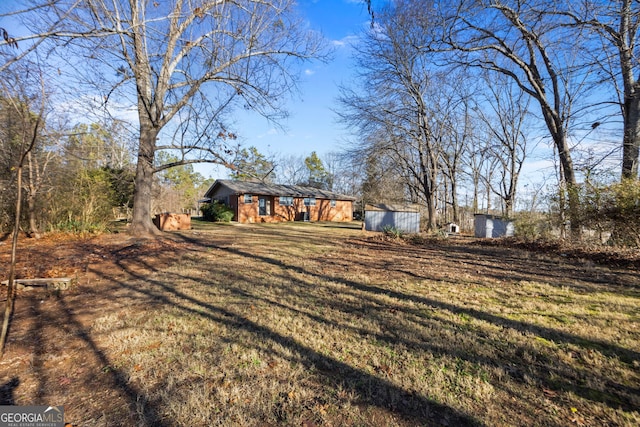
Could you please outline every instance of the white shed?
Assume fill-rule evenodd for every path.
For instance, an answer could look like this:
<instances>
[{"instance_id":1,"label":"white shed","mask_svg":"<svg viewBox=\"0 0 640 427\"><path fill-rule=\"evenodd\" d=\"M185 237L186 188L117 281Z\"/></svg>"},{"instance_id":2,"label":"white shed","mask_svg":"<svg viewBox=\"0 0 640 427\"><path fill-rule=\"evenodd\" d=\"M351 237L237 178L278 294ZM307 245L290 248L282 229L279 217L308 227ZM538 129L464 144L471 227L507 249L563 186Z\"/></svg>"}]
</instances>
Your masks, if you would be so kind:
<instances>
[{"instance_id":1,"label":"white shed","mask_svg":"<svg viewBox=\"0 0 640 427\"><path fill-rule=\"evenodd\" d=\"M384 227L389 226L407 233L418 233L420 230L420 214L418 205L401 205L381 204L365 205L365 230L372 231L383 231Z\"/></svg>"},{"instance_id":2,"label":"white shed","mask_svg":"<svg viewBox=\"0 0 640 427\"><path fill-rule=\"evenodd\" d=\"M515 231L514 222L508 219L486 214L474 214L474 223L475 237L486 238L508 237L513 236Z\"/></svg>"}]
</instances>

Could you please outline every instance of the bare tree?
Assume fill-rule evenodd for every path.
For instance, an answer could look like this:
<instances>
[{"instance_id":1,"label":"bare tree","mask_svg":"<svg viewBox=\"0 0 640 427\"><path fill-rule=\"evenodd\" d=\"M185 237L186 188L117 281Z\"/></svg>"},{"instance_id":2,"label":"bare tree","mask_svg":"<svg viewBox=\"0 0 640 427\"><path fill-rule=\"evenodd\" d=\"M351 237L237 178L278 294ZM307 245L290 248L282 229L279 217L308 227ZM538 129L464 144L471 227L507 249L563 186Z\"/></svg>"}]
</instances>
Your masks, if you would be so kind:
<instances>
[{"instance_id":1,"label":"bare tree","mask_svg":"<svg viewBox=\"0 0 640 427\"><path fill-rule=\"evenodd\" d=\"M335 192L354 196L359 194L362 183L363 166L361 158L356 160L345 152L330 152L322 156L323 163L327 172L330 176L330 181L332 185L331 190Z\"/></svg>"},{"instance_id":2,"label":"bare tree","mask_svg":"<svg viewBox=\"0 0 640 427\"><path fill-rule=\"evenodd\" d=\"M15 184L15 171L26 146L23 141L32 139L34 123L38 122L38 133L35 137L34 146L26 152L23 166L22 189L25 202L28 225L27 234L32 237L40 237L37 205L43 196L42 191L49 180L48 171L49 167L58 154L51 146L51 141L46 134L46 116L49 111L42 110L39 114L35 112L41 108L37 103L50 104L51 93L44 93L39 89L45 85L37 79L44 80L42 68L37 64L24 60L3 72L0 84L0 115L2 122L0 129L0 152L3 158L0 162L0 183L9 188ZM4 205L2 210L8 212L10 208L7 202L13 202L8 191L3 198Z\"/></svg>"},{"instance_id":3,"label":"bare tree","mask_svg":"<svg viewBox=\"0 0 640 427\"><path fill-rule=\"evenodd\" d=\"M297 185L305 182L308 177L308 170L304 161L304 156L290 154L288 155L279 155L274 161L276 166L275 173L277 183L288 185Z\"/></svg>"},{"instance_id":4,"label":"bare tree","mask_svg":"<svg viewBox=\"0 0 640 427\"><path fill-rule=\"evenodd\" d=\"M35 1L33 5L28 6L23 9L15 10L0 14L0 18L14 18L19 17L34 16L52 9L56 11L52 19L48 20L48 25L45 27L40 26L39 31L20 37L10 35L5 28L0 28L0 58L4 60L0 64L0 74L4 71L37 50L48 38L63 34L62 29L62 25L82 0L50 0L46 1ZM16 48L15 53L9 50L1 49L5 46Z\"/></svg>"},{"instance_id":5,"label":"bare tree","mask_svg":"<svg viewBox=\"0 0 640 427\"><path fill-rule=\"evenodd\" d=\"M439 19L429 21L439 23L439 31L431 29L434 38L430 42L429 49L438 53L446 52L446 61L469 67L479 68L506 76L514 81L520 89L535 100L557 151L567 189L568 211L573 236L580 234L577 182L569 141L569 130L575 105L579 96L585 89L585 73L578 73L576 57L583 46L580 37L571 33L549 14L539 12L552 6L548 2L532 0L527 2L504 0L461 0L453 7L437 9ZM571 49L567 49L566 37L572 37Z\"/></svg>"},{"instance_id":6,"label":"bare tree","mask_svg":"<svg viewBox=\"0 0 640 427\"><path fill-rule=\"evenodd\" d=\"M476 113L482 122L486 123L486 128L490 133L490 141L494 142L488 148L500 167L496 172L500 173L500 178L496 185L490 180L486 180L493 193L499 196L503 203L503 214L508 217L512 215L515 202L519 176L527 154L527 141L526 130L530 98L524 93L516 88L511 79L499 76L487 76L488 79L492 79L492 84L487 85L488 98L482 104L484 108L476 108Z\"/></svg>"},{"instance_id":7,"label":"bare tree","mask_svg":"<svg viewBox=\"0 0 640 427\"><path fill-rule=\"evenodd\" d=\"M151 221L151 202L153 174L171 167L204 161L230 166L233 150L229 141L233 141L235 134L226 129L223 115L236 105L255 110L273 119L284 116L281 99L295 86L296 74L292 62L317 58L321 51L321 39L305 30L293 13L294 2L290 0L211 0L195 1L191 0L110 2L101 0L85 0L64 19L64 29L50 37L65 42L78 56L70 55L64 50L66 57L74 61L75 72L102 87L104 102L132 103L136 106L139 132L133 215L131 229L133 235L143 235L157 232ZM55 2L44 2L48 7L36 10L41 21L47 28L58 22L63 13ZM178 161L159 165L154 164L155 154L160 150L169 150L177 153ZM79 66L80 59L91 64L90 68Z\"/></svg>"},{"instance_id":8,"label":"bare tree","mask_svg":"<svg viewBox=\"0 0 640 427\"><path fill-rule=\"evenodd\" d=\"M446 212L450 209L451 214L446 216L454 222L460 222L460 217L458 197L459 183L463 170L465 157L473 144L477 144L480 135L476 127L476 120L472 108L473 102L472 97L479 89L469 84L470 76L463 73L456 73L452 70L446 81L442 81L442 88L437 96L439 100L436 104L445 130L443 134L441 158L442 170L445 180L445 187L442 192L444 196L444 207Z\"/></svg>"},{"instance_id":9,"label":"bare tree","mask_svg":"<svg viewBox=\"0 0 640 427\"><path fill-rule=\"evenodd\" d=\"M441 87L445 79L433 71L429 59L422 48L427 37L416 17L421 5L408 1L397 3L380 14L375 26L366 32L358 50L356 61L360 69L360 81L364 82L360 91L343 88L340 102L344 109L339 115L344 123L357 129L360 136L361 151L367 150L371 155L388 156L394 165L398 165L400 176L404 177L411 198L417 198L427 206L427 229L435 229L437 222L437 195L442 145L450 129L440 115Z\"/></svg>"},{"instance_id":10,"label":"bare tree","mask_svg":"<svg viewBox=\"0 0 640 427\"><path fill-rule=\"evenodd\" d=\"M465 171L471 181L472 189L473 192L471 208L473 213L478 213L480 208L480 198L482 179L482 172L485 168L485 164L489 162L489 151L483 143L489 140L481 137L478 139L479 143L467 152L463 160L465 165Z\"/></svg>"},{"instance_id":11,"label":"bare tree","mask_svg":"<svg viewBox=\"0 0 640 427\"><path fill-rule=\"evenodd\" d=\"M638 179L640 152L640 82L635 74L640 73L637 47L640 41L640 3L632 0L603 1L585 0L580 2L569 2L561 9L546 10L545 13L551 13L559 17L569 18L569 22L564 24L575 29L575 34L584 29L591 29L597 38L592 41L593 52L598 52L594 61L594 66L604 73L603 82L613 89L618 98L617 103L620 109L623 123L622 164L621 177L626 178Z\"/></svg>"},{"instance_id":12,"label":"bare tree","mask_svg":"<svg viewBox=\"0 0 640 427\"><path fill-rule=\"evenodd\" d=\"M388 156L382 156L381 153L373 152L366 146L364 150L352 149L348 151L346 155L351 159L353 163L361 165L363 169L359 193L361 205L364 208L366 204L377 203L401 203L407 200L407 181L400 167Z\"/></svg>"}]
</instances>

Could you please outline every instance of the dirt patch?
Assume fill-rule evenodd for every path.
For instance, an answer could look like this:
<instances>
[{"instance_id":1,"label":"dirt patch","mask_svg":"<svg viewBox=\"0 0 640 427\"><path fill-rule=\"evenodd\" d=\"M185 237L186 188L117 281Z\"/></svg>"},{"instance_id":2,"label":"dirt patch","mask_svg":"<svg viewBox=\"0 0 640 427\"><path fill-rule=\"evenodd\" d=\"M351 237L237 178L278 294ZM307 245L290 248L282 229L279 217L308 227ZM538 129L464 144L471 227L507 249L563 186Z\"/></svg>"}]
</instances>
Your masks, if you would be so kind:
<instances>
[{"instance_id":1,"label":"dirt patch","mask_svg":"<svg viewBox=\"0 0 640 427\"><path fill-rule=\"evenodd\" d=\"M70 290L56 291L38 287L26 287L17 291L15 310L6 354L0 366L5 373L12 372L0 386L0 404L55 404L49 401L48 396L65 396L60 404L71 408L85 406L88 400L97 412L129 414L130 398L136 398L136 392L129 387L125 378L110 366L108 358L98 342L91 337L92 322L107 310L116 310L124 305L134 309L145 305L145 301L129 296L119 288L115 287L104 277L121 271L122 278L137 274L147 274L174 263L188 244L167 238L143 240L133 239L125 234L106 234L82 236L61 233L47 235L40 239L20 238L17 261L16 278L49 278L70 277L75 280ZM0 246L1 277L7 279L10 257L10 240L5 240ZM3 308L6 301L6 286L0 290L0 302ZM72 412L71 419L84 419L83 415Z\"/></svg>"},{"instance_id":2,"label":"dirt patch","mask_svg":"<svg viewBox=\"0 0 640 427\"><path fill-rule=\"evenodd\" d=\"M640 249L636 248L623 248L605 247L601 245L580 245L567 242L557 241L527 241L515 238L506 238L504 239L487 239L477 240L475 244L492 247L520 248L529 251L543 253L551 256L551 254L570 259L582 261L591 261L602 265L611 267L630 268L640 270Z\"/></svg>"}]
</instances>

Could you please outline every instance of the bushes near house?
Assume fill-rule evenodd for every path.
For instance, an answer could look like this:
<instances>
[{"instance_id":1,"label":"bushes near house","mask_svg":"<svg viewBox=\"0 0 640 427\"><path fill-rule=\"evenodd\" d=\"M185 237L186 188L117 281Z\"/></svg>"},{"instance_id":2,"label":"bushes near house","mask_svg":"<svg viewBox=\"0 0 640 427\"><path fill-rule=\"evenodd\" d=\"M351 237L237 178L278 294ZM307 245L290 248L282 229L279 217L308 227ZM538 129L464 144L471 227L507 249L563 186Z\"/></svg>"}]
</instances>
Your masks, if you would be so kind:
<instances>
[{"instance_id":1,"label":"bushes near house","mask_svg":"<svg viewBox=\"0 0 640 427\"><path fill-rule=\"evenodd\" d=\"M234 214L233 210L224 204L216 201L211 202L213 203L206 203L202 205L200 209L203 215L203 219L207 221L220 222L230 222L233 218Z\"/></svg>"}]
</instances>

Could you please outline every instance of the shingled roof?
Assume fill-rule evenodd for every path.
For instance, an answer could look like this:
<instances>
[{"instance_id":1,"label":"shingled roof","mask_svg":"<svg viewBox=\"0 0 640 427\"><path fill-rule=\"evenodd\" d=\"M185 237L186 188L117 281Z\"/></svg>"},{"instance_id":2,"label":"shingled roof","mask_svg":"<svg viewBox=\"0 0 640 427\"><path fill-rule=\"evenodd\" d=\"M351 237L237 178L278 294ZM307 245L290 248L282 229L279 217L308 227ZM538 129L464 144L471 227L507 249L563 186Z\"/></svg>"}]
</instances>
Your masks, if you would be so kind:
<instances>
[{"instance_id":1,"label":"shingled roof","mask_svg":"<svg viewBox=\"0 0 640 427\"><path fill-rule=\"evenodd\" d=\"M223 186L230 190L237 195L244 194L276 196L307 197L313 197L322 199L345 200L356 200L354 197L336 193L329 191L310 187L295 185L287 185L271 184L259 182L228 180L216 180L205 194L205 198L210 198L217 188Z\"/></svg>"}]
</instances>

